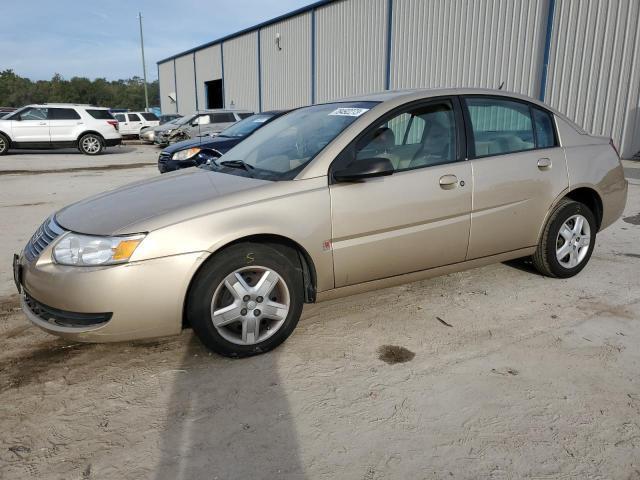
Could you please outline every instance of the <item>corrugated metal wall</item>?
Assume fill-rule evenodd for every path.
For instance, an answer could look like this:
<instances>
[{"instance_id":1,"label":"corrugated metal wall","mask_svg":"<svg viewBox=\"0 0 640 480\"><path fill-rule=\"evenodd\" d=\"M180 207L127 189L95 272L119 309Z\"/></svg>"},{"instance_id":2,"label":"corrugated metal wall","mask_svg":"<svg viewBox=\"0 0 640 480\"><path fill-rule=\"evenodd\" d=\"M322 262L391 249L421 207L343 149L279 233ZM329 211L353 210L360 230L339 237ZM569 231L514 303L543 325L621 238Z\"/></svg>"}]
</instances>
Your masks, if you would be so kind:
<instances>
[{"instance_id":1,"label":"corrugated metal wall","mask_svg":"<svg viewBox=\"0 0 640 480\"><path fill-rule=\"evenodd\" d=\"M224 69L224 84L225 106L231 108L248 109L254 111L259 111L258 74L257 32L253 32L223 43Z\"/></svg>"},{"instance_id":2,"label":"corrugated metal wall","mask_svg":"<svg viewBox=\"0 0 640 480\"><path fill-rule=\"evenodd\" d=\"M316 37L315 41L316 61L316 101L321 102L347 96L385 90L386 60L387 0L350 0L335 3L316 9Z\"/></svg>"},{"instance_id":3,"label":"corrugated metal wall","mask_svg":"<svg viewBox=\"0 0 640 480\"><path fill-rule=\"evenodd\" d=\"M267 110L281 108L293 108L311 103L311 13L307 13L269 26L260 30L261 58L262 110ZM280 50L276 42L276 34L280 34Z\"/></svg>"},{"instance_id":4,"label":"corrugated metal wall","mask_svg":"<svg viewBox=\"0 0 640 480\"><path fill-rule=\"evenodd\" d=\"M622 156L628 158L640 150L640 30L640 2L636 0L556 0L552 39L545 101L576 121L588 132L612 137L621 151Z\"/></svg>"},{"instance_id":5,"label":"corrugated metal wall","mask_svg":"<svg viewBox=\"0 0 640 480\"><path fill-rule=\"evenodd\" d=\"M174 65L174 61L169 61L158 65L161 111L168 114L177 112L176 107L176 103L170 100L169 95L175 95L175 88Z\"/></svg>"},{"instance_id":6,"label":"corrugated metal wall","mask_svg":"<svg viewBox=\"0 0 640 480\"><path fill-rule=\"evenodd\" d=\"M198 109L206 109L207 105L206 100L205 82L222 78L221 49L221 45L219 44L195 52L196 74L196 89Z\"/></svg>"},{"instance_id":7,"label":"corrugated metal wall","mask_svg":"<svg viewBox=\"0 0 640 480\"><path fill-rule=\"evenodd\" d=\"M192 53L184 56L177 58L175 62L176 74L176 90L177 94L178 112L183 115L188 115L196 111L196 94L195 90L194 61Z\"/></svg>"},{"instance_id":8,"label":"corrugated metal wall","mask_svg":"<svg viewBox=\"0 0 640 480\"><path fill-rule=\"evenodd\" d=\"M434 87L472 87L497 88L504 82L503 89L535 96L539 94L540 67L543 53L548 0L393 0L392 26L391 88Z\"/></svg>"}]
</instances>

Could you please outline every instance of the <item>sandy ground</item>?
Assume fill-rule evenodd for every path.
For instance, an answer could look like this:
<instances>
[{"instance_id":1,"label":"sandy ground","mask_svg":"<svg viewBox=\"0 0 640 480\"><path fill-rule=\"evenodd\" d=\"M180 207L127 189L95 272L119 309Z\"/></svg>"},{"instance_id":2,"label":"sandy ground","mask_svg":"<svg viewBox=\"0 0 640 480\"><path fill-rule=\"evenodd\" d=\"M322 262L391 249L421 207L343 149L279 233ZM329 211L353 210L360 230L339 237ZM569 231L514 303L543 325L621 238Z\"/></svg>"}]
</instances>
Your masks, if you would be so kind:
<instances>
[{"instance_id":1,"label":"sandy ground","mask_svg":"<svg viewBox=\"0 0 640 480\"><path fill-rule=\"evenodd\" d=\"M83 156L62 154L26 155L0 161L0 256L2 263L0 318L0 478L121 479L383 479L640 478L640 244L640 180L631 180L629 204L622 220L600 234L591 263L576 279L554 280L538 276L524 263L501 264L307 307L294 335L278 350L255 358L234 361L209 354L187 330L178 337L145 342L85 346L58 340L29 325L18 309L10 281L9 254L19 248L46 214L68 202L136 179L158 175L154 166L116 170L2 175L2 170L95 166ZM102 165L155 162L157 149L140 146L96 159ZM629 164L629 178L640 178L637 165Z\"/></svg>"}]
</instances>

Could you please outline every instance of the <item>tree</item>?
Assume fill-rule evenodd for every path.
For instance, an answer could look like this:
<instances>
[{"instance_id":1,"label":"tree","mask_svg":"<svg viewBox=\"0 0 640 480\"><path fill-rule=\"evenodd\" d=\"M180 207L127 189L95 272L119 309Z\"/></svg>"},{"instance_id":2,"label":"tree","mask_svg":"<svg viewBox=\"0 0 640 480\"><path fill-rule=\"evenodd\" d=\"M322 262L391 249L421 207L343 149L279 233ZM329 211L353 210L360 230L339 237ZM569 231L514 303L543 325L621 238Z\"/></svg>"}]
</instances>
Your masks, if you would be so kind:
<instances>
[{"instance_id":1,"label":"tree","mask_svg":"<svg viewBox=\"0 0 640 480\"><path fill-rule=\"evenodd\" d=\"M0 71L0 106L17 107L32 103L83 103L112 108L127 108L133 110L143 110L145 106L144 95L144 83L142 79L136 76L129 79L123 79L109 81L103 78L93 80L83 77L73 77L68 81L57 73L49 80L33 82L29 79L18 76L10 69ZM150 106L159 105L159 86L157 81L147 84L149 95Z\"/></svg>"}]
</instances>

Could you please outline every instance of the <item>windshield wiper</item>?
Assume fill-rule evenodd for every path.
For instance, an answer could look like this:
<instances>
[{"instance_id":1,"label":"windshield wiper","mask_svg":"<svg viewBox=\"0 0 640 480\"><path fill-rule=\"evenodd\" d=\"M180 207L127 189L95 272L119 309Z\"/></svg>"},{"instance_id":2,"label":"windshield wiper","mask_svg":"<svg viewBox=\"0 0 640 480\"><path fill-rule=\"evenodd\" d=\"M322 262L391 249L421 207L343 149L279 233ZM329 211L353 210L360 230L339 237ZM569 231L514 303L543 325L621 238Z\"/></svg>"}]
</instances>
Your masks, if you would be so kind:
<instances>
[{"instance_id":1,"label":"windshield wiper","mask_svg":"<svg viewBox=\"0 0 640 480\"><path fill-rule=\"evenodd\" d=\"M255 169L256 168L248 164L241 160L224 160L226 161L216 162L217 164L234 168L241 168L247 171L248 172Z\"/></svg>"}]
</instances>

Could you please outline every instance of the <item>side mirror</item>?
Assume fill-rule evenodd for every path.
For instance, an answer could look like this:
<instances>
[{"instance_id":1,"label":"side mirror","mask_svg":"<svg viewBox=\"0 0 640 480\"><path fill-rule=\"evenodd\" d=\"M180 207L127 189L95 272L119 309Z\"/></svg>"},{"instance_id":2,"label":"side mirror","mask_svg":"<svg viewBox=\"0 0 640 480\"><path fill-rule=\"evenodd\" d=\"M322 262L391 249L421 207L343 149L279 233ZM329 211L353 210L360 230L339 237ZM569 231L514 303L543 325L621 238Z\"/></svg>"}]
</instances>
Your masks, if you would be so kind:
<instances>
[{"instance_id":1,"label":"side mirror","mask_svg":"<svg viewBox=\"0 0 640 480\"><path fill-rule=\"evenodd\" d=\"M199 164L205 163L204 164L208 165L212 164L215 159L220 158L220 153L214 150L210 149L202 149L198 154L196 160Z\"/></svg>"},{"instance_id":2,"label":"side mirror","mask_svg":"<svg viewBox=\"0 0 640 480\"><path fill-rule=\"evenodd\" d=\"M333 173L334 179L338 182L355 182L362 181L369 178L392 175L395 172L393 166L390 160L386 158L369 158L355 161L346 168Z\"/></svg>"}]
</instances>

